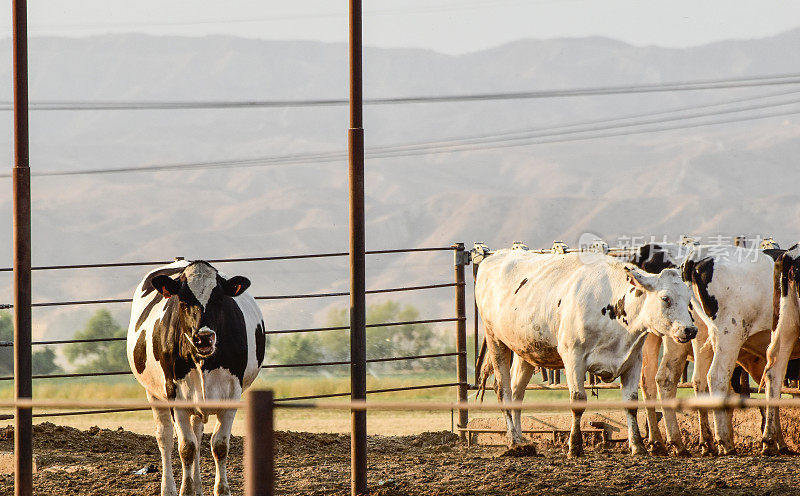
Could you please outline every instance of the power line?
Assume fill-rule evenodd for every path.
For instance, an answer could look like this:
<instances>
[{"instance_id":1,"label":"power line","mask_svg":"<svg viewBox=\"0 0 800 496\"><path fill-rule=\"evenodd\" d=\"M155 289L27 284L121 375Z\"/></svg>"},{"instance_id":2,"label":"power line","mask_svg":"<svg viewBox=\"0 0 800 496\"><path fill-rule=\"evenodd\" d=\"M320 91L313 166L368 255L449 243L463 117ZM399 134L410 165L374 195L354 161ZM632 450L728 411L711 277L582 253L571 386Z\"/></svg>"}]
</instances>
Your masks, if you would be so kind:
<instances>
[{"instance_id":1,"label":"power line","mask_svg":"<svg viewBox=\"0 0 800 496\"><path fill-rule=\"evenodd\" d=\"M400 97L365 99L364 105L385 105L515 100L651 93L759 87L796 84L800 84L800 73L780 75L762 76L666 83L578 88L558 90L545 90L521 92L507 92L452 95ZM65 101L33 102L28 106L31 111L134 110L224 109L243 108L279 108L344 106L350 104L348 99L325 99L271 100L215 101L100 101L93 102ZM0 111L9 111L13 109L12 102L0 102Z\"/></svg>"},{"instance_id":2,"label":"power line","mask_svg":"<svg viewBox=\"0 0 800 496\"><path fill-rule=\"evenodd\" d=\"M239 24L253 24L297 20L336 18L343 18L347 16L347 11L343 9L339 11L318 12L313 14L291 14L275 16L201 20L187 21L142 22L67 24L35 24L30 27L31 32L63 32L95 30L138 29L169 27ZM448 4L398 9L383 9L377 10L365 9L363 15L367 17L376 16L413 15L446 12L452 12L455 7L460 11L466 10L489 9L496 8L498 3L524 3L531 0L494 0L493 2L479 1L469 3L461 2L456 2ZM542 4L563 2L564 0L540 0L536 3ZM11 30L2 30L1 32L11 34Z\"/></svg>"},{"instance_id":3,"label":"power line","mask_svg":"<svg viewBox=\"0 0 800 496\"><path fill-rule=\"evenodd\" d=\"M633 135L746 121L796 114L800 111L785 111L759 115L738 117L695 123L654 127L658 124L764 109L800 103L800 99L757 105L752 105L735 109L724 109L712 112L697 112L693 114L659 119L648 119L613 125L608 122L630 120L631 116L600 122L605 125L590 126L594 121L565 125L554 128L543 128L467 138L457 138L446 141L435 141L384 146L368 149L366 155L370 158L386 158L492 149ZM258 167L273 165L300 165L312 163L316 164L342 161L346 159L346 153L339 151L322 152L243 159L100 169L42 172L34 173L35 176L60 176L104 174L130 172L153 172L219 168ZM701 106L702 107L725 105L737 100ZM779 93L752 98L770 98L784 94ZM646 114L652 116L676 111L676 110ZM644 129L627 129L625 128L651 126ZM555 129L567 129L559 132L551 132ZM0 177L11 177L5 172ZM685 106L677 111L686 111Z\"/></svg>"}]
</instances>

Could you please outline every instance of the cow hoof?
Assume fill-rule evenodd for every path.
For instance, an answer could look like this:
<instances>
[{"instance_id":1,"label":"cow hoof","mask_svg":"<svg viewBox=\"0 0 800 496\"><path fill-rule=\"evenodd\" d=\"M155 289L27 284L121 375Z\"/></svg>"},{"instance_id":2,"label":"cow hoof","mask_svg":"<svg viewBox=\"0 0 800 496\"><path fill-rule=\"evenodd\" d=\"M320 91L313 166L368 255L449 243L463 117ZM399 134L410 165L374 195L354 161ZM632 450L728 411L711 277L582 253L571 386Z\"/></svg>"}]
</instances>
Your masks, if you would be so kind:
<instances>
[{"instance_id":1,"label":"cow hoof","mask_svg":"<svg viewBox=\"0 0 800 496\"><path fill-rule=\"evenodd\" d=\"M704 443L700 445L700 456L703 457L712 457L717 456L717 449L712 446L708 444Z\"/></svg>"},{"instance_id":2,"label":"cow hoof","mask_svg":"<svg viewBox=\"0 0 800 496\"><path fill-rule=\"evenodd\" d=\"M681 458L690 458L692 455L690 451L684 447L680 448L675 447L675 456Z\"/></svg>"},{"instance_id":3,"label":"cow hoof","mask_svg":"<svg viewBox=\"0 0 800 496\"><path fill-rule=\"evenodd\" d=\"M780 454L780 453L776 445L769 443L762 443L762 447L761 454L763 456L776 456Z\"/></svg>"},{"instance_id":4,"label":"cow hoof","mask_svg":"<svg viewBox=\"0 0 800 496\"><path fill-rule=\"evenodd\" d=\"M721 456L732 456L736 455L736 449L735 447L731 447L727 448L724 446L720 446L719 449L718 454Z\"/></svg>"},{"instance_id":5,"label":"cow hoof","mask_svg":"<svg viewBox=\"0 0 800 496\"><path fill-rule=\"evenodd\" d=\"M778 451L780 455L789 456L794 456L798 454L797 452L791 449L787 446L780 448Z\"/></svg>"},{"instance_id":6,"label":"cow hoof","mask_svg":"<svg viewBox=\"0 0 800 496\"><path fill-rule=\"evenodd\" d=\"M659 442L655 442L650 445L650 449L649 451L651 455L660 456L667 456L668 452L664 444Z\"/></svg>"},{"instance_id":7,"label":"cow hoof","mask_svg":"<svg viewBox=\"0 0 800 496\"><path fill-rule=\"evenodd\" d=\"M585 454L584 453L583 449L569 449L568 454L568 458L577 458L581 457Z\"/></svg>"},{"instance_id":8,"label":"cow hoof","mask_svg":"<svg viewBox=\"0 0 800 496\"><path fill-rule=\"evenodd\" d=\"M632 456L640 457L644 457L648 455L648 451L643 447L639 448L638 447L636 448L632 448L631 452Z\"/></svg>"}]
</instances>

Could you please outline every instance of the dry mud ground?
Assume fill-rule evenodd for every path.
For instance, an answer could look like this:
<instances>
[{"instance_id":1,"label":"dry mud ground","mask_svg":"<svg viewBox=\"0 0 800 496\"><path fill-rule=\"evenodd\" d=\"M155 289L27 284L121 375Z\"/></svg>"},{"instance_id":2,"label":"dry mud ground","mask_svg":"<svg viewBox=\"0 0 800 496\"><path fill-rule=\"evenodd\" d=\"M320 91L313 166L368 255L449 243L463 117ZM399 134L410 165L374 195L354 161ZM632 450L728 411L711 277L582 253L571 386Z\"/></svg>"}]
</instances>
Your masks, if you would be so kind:
<instances>
[{"instance_id":1,"label":"dry mud ground","mask_svg":"<svg viewBox=\"0 0 800 496\"><path fill-rule=\"evenodd\" d=\"M587 447L587 455L580 460L566 459L563 446L544 440L537 443L539 456L508 456L504 447L483 445L468 447L450 432L434 432L410 436L370 436L369 441L369 484L371 494L386 496L423 495L577 494L597 495L638 494L665 495L679 494L762 495L800 494L800 457L790 456L764 458L757 456L751 443L740 444L741 456L681 459L662 457L635 458L627 454L624 443L614 443L609 447ZM159 454L154 437L124 431L93 428L86 431L46 423L35 426L34 448L39 470L34 476L35 495L158 495L160 480ZM276 442L277 494L309 495L349 494L349 435L278 432ZM234 494L242 494L242 438L234 437L232 443L228 474ZM202 454L202 472L206 494L211 494L214 473L206 433ZM11 451L13 442L13 430L0 430L0 450ZM13 494L13 476L3 474L0 478L0 494ZM158 471L142 475L131 473L146 466L154 466Z\"/></svg>"}]
</instances>

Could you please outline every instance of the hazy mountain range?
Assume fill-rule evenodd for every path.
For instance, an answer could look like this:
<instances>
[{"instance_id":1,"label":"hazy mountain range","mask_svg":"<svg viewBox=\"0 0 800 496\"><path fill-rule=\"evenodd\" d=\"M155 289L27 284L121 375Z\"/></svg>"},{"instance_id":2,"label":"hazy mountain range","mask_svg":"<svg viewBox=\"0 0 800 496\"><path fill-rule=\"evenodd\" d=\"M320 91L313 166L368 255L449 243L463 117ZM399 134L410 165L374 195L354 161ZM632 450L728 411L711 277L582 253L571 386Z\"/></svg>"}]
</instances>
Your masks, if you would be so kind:
<instances>
[{"instance_id":1,"label":"hazy mountain range","mask_svg":"<svg viewBox=\"0 0 800 496\"><path fill-rule=\"evenodd\" d=\"M614 240L620 235L774 235L783 245L798 241L800 212L800 121L794 114L736 123L555 143L367 160L367 249L411 248L483 241L496 248L518 240L546 248L557 238L572 244L586 231ZM33 182L34 265L267 255L346 251L348 244L346 163L311 161L305 164L150 173L129 173L36 178ZM166 101L345 98L347 94L347 47L342 44L260 41L227 37L190 38L112 35L81 39L39 38L30 41L30 96L32 101ZM364 82L366 97L445 95L611 86L800 73L800 29L767 39L727 41L688 49L637 47L604 38L524 40L468 55L452 56L416 49L365 49ZM345 150L347 107L222 110L40 111L31 113L31 165L34 172L258 158ZM708 104L786 93L736 104L741 107L800 101L800 86L787 85L737 89L520 100L370 106L364 111L367 147L536 130L553 131L562 126L638 115L655 128L800 110L798 103L736 113L710 115L694 121L670 120L665 110L694 107L690 112L712 113L731 108ZM347 258L299 262L246 264L220 268L252 277L254 293L263 295L347 290ZM128 296L145 269L36 272L34 301ZM446 254L369 257L368 288L452 281L452 255ZM337 300L285 301L264 306L270 328L292 328L322 322L329 306L346 306L347 298ZM36 310L37 337L69 336L96 307ZM452 289L394 297L418 305L429 318L452 316ZM0 244L0 260L11 261L10 180L1 178L0 217L7 241ZM0 100L11 101L10 40L0 40ZM13 158L11 112L0 122L0 144L9 170ZM10 276L0 274L0 303L10 301ZM112 307L121 321L127 319L125 304ZM498 135L489 141L493 146L514 143ZM632 126L600 133L648 129Z\"/></svg>"}]
</instances>

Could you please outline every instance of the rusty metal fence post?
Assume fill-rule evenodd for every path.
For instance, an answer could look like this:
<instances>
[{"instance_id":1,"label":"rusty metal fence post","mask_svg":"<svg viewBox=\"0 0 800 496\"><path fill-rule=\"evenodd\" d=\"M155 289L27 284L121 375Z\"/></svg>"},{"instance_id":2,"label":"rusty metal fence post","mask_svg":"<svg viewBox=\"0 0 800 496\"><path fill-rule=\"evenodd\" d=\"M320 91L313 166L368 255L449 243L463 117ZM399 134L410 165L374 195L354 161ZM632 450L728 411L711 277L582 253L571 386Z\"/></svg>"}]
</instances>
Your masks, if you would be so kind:
<instances>
[{"instance_id":1,"label":"rusty metal fence post","mask_svg":"<svg viewBox=\"0 0 800 496\"><path fill-rule=\"evenodd\" d=\"M13 0L13 62L14 84L14 121L15 153L13 173L13 245L14 299L14 361L15 399L32 398L32 369L31 334L32 324L31 301L31 202L29 156L28 91L27 22L27 0ZM32 409L16 407L15 412L15 430L14 441L15 463L15 495L20 496L31 496L33 482Z\"/></svg>"},{"instance_id":2,"label":"rusty metal fence post","mask_svg":"<svg viewBox=\"0 0 800 496\"><path fill-rule=\"evenodd\" d=\"M247 418L245 442L245 496L272 496L274 492L274 396L272 390L251 390L247 396L247 407L246 412Z\"/></svg>"},{"instance_id":3,"label":"rusty metal fence post","mask_svg":"<svg viewBox=\"0 0 800 496\"><path fill-rule=\"evenodd\" d=\"M466 331L466 312L465 267L469 262L469 255L465 250L463 243L457 243L453 245L454 251L455 279L455 300L457 340L457 366L458 402L466 402L468 398L467 387L467 354ZM466 429L468 425L468 410L460 408L458 428ZM466 439L466 434L462 429L461 434L462 439Z\"/></svg>"},{"instance_id":4,"label":"rusty metal fence post","mask_svg":"<svg viewBox=\"0 0 800 496\"><path fill-rule=\"evenodd\" d=\"M350 291L351 401L366 400L366 316L365 285L365 219L364 190L364 146L362 76L362 7L361 0L349 0L349 57L350 79L350 126L348 130L350 242L350 270L351 278ZM366 412L362 410L351 410L351 495L367 494L367 425Z\"/></svg>"}]
</instances>

